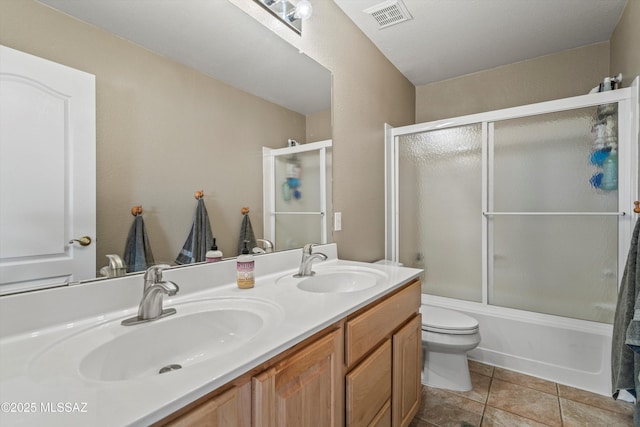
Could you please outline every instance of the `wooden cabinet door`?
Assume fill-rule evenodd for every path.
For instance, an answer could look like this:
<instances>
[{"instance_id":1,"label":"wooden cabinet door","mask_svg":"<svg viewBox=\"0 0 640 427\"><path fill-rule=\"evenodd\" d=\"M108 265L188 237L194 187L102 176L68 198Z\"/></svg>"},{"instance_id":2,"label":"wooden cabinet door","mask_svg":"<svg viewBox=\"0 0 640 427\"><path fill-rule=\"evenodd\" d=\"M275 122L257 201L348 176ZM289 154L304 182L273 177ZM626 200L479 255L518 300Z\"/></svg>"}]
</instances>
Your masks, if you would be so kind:
<instances>
[{"instance_id":1,"label":"wooden cabinet door","mask_svg":"<svg viewBox=\"0 0 640 427\"><path fill-rule=\"evenodd\" d=\"M374 419L369 425L369 427L387 427L391 426L391 402L389 399L386 403L382 409Z\"/></svg>"},{"instance_id":2,"label":"wooden cabinet door","mask_svg":"<svg viewBox=\"0 0 640 427\"><path fill-rule=\"evenodd\" d=\"M421 341L421 315L417 314L393 336L393 359L394 363L393 370L392 415L392 427L404 427L409 425L419 408L421 395L421 360L422 356Z\"/></svg>"},{"instance_id":3,"label":"wooden cabinet door","mask_svg":"<svg viewBox=\"0 0 640 427\"><path fill-rule=\"evenodd\" d=\"M342 339L342 329L338 329L310 344L252 379L253 387L253 422L255 427L280 426L313 426L334 427L342 426L344 421L344 376L342 366L343 354Z\"/></svg>"},{"instance_id":4,"label":"wooden cabinet door","mask_svg":"<svg viewBox=\"0 0 640 427\"><path fill-rule=\"evenodd\" d=\"M351 427L365 427L371 425L385 425L378 419L385 419L379 416L391 398L392 380L392 355L391 340L387 340L377 349L346 375L346 426ZM390 423L385 426L390 426Z\"/></svg>"},{"instance_id":5,"label":"wooden cabinet door","mask_svg":"<svg viewBox=\"0 0 640 427\"><path fill-rule=\"evenodd\" d=\"M172 427L226 427L230 426L239 427L250 427L251 423L251 383L249 382L241 386L233 388L205 402L166 425Z\"/></svg>"}]
</instances>

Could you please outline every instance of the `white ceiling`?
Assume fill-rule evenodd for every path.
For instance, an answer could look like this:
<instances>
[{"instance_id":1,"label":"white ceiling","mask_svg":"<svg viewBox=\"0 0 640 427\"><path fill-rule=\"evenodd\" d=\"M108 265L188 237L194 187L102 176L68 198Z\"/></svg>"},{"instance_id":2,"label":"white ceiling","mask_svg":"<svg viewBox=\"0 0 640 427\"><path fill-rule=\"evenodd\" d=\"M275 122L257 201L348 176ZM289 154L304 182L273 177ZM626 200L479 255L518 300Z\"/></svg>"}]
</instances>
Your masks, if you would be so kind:
<instances>
[{"instance_id":1,"label":"white ceiling","mask_svg":"<svg viewBox=\"0 0 640 427\"><path fill-rule=\"evenodd\" d=\"M295 111L305 114L326 110L331 106L331 73L259 23L228 1L214 0L38 0L44 4L108 31L159 54L177 61L233 86Z\"/></svg>"},{"instance_id":2,"label":"white ceiling","mask_svg":"<svg viewBox=\"0 0 640 427\"><path fill-rule=\"evenodd\" d=\"M414 19L381 29L375 20L363 10L381 3L383 0L333 0L346 14L400 71L415 85L422 85L590 44L609 40L628 0L402 0Z\"/></svg>"},{"instance_id":3,"label":"white ceiling","mask_svg":"<svg viewBox=\"0 0 640 427\"><path fill-rule=\"evenodd\" d=\"M414 19L382 29L364 9L380 4L383 0L333 0L398 69L415 85L422 85L590 44L609 40L623 10L627 0L403 0ZM314 61L302 54L228 1L213 0L38 0L43 3L246 91L304 114L320 111L330 107L331 74Z\"/></svg>"}]
</instances>

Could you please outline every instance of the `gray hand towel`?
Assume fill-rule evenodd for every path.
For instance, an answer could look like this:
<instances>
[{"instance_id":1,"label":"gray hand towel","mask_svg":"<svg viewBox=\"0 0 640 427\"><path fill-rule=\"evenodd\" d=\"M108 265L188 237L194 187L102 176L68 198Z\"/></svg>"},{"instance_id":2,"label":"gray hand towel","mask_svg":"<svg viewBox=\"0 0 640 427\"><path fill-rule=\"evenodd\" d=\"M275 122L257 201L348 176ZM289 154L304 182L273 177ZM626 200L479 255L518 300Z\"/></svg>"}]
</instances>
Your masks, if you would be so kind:
<instances>
[{"instance_id":1,"label":"gray hand towel","mask_svg":"<svg viewBox=\"0 0 640 427\"><path fill-rule=\"evenodd\" d=\"M176 264L187 264L205 261L206 256L206 252L210 249L213 244L213 235L207 211L203 200L201 197L198 201L191 229L183 247L176 259Z\"/></svg>"},{"instance_id":2,"label":"gray hand towel","mask_svg":"<svg viewBox=\"0 0 640 427\"><path fill-rule=\"evenodd\" d=\"M251 253L253 248L257 246L256 240L248 213L245 213L242 221L239 239L238 248L238 255L241 255L245 239L250 242L246 245Z\"/></svg>"},{"instance_id":3,"label":"gray hand towel","mask_svg":"<svg viewBox=\"0 0 640 427\"><path fill-rule=\"evenodd\" d=\"M154 260L146 230L143 219L141 215L137 214L131 227L127 238L124 255L124 262L126 266L126 272L132 272L143 271L154 264Z\"/></svg>"}]
</instances>

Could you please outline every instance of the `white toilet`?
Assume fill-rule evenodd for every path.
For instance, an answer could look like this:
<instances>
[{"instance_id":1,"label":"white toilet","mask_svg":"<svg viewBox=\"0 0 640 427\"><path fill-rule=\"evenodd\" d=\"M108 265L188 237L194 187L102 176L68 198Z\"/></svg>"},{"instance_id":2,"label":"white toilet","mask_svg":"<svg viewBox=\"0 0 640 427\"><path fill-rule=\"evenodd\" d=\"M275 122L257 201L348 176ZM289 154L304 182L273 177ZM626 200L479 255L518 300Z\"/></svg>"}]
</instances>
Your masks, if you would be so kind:
<instances>
[{"instance_id":1,"label":"white toilet","mask_svg":"<svg viewBox=\"0 0 640 427\"><path fill-rule=\"evenodd\" d=\"M428 386L458 391L470 391L472 387L467 360L467 352L475 348L480 342L479 326L477 320L463 313L439 307L422 305L419 310L422 315L422 338L423 360L422 383Z\"/></svg>"}]
</instances>

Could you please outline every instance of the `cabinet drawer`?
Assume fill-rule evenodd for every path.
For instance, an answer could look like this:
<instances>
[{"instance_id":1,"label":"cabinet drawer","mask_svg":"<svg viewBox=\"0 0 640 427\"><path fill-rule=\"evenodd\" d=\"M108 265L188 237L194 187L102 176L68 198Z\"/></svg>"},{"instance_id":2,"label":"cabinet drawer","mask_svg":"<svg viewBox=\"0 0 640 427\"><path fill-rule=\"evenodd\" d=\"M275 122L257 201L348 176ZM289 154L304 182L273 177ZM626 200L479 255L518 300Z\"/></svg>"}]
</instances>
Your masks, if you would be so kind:
<instances>
[{"instance_id":1,"label":"cabinet drawer","mask_svg":"<svg viewBox=\"0 0 640 427\"><path fill-rule=\"evenodd\" d=\"M347 321L346 326L346 346L345 353L347 366L350 367L380 342L387 337L407 319L419 310L421 289L420 281L415 281L397 293L372 307L365 312Z\"/></svg>"},{"instance_id":2,"label":"cabinet drawer","mask_svg":"<svg viewBox=\"0 0 640 427\"><path fill-rule=\"evenodd\" d=\"M364 360L346 376L347 420L347 426L367 426L372 423L391 397L392 378L391 363L392 351L391 340L387 340L377 350Z\"/></svg>"}]
</instances>

